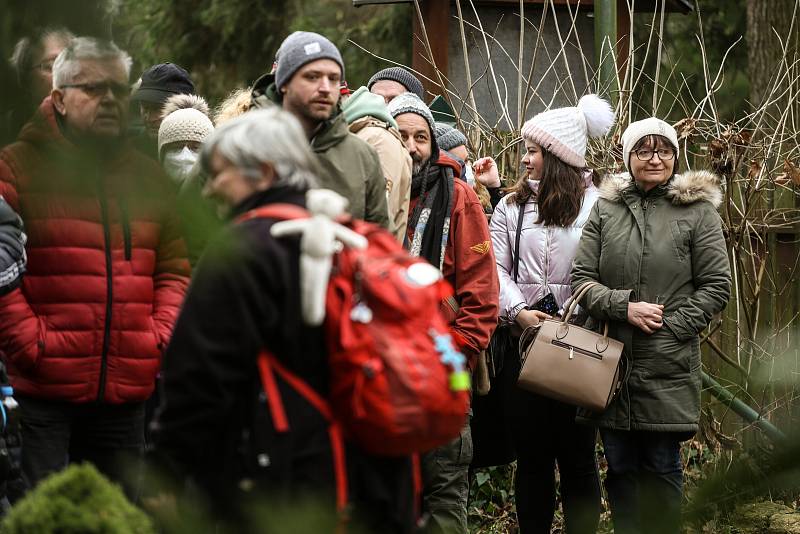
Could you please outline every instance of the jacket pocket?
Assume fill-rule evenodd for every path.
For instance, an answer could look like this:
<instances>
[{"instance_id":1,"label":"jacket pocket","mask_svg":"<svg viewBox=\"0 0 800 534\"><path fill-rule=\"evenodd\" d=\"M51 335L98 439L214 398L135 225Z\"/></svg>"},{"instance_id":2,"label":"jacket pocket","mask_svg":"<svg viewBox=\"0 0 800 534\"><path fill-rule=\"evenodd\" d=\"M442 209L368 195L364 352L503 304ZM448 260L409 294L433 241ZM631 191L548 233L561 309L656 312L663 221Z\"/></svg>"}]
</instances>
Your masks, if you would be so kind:
<instances>
[{"instance_id":1,"label":"jacket pocket","mask_svg":"<svg viewBox=\"0 0 800 534\"><path fill-rule=\"evenodd\" d=\"M466 424L462 429L458 437L452 440L448 443L435 449L429 453L442 471L447 472L459 471L464 467L469 466L472 460L473 454L473 446L471 432L469 424Z\"/></svg>"},{"instance_id":2,"label":"jacket pocket","mask_svg":"<svg viewBox=\"0 0 800 534\"><path fill-rule=\"evenodd\" d=\"M47 326L45 318L46 317L40 316L38 317L39 327L39 332L37 342L37 346L36 357L31 363L31 367L35 367L42 359L46 353L46 342Z\"/></svg>"},{"instance_id":3,"label":"jacket pocket","mask_svg":"<svg viewBox=\"0 0 800 534\"><path fill-rule=\"evenodd\" d=\"M18 368L26 370L30 370L34 369L46 354L46 347L47 327L45 317L37 315L38 329L35 347L28 349L24 349L17 354L17 357L12 360L14 365Z\"/></svg>"},{"instance_id":4,"label":"jacket pocket","mask_svg":"<svg viewBox=\"0 0 800 534\"><path fill-rule=\"evenodd\" d=\"M642 346L636 351L635 368L640 376L649 380L667 380L690 373L691 364L690 359L691 354L690 343L678 339L666 325L648 337L648 342L646 346Z\"/></svg>"},{"instance_id":5,"label":"jacket pocket","mask_svg":"<svg viewBox=\"0 0 800 534\"><path fill-rule=\"evenodd\" d=\"M150 316L150 329L154 339L155 349L155 354L160 357L163 354L164 346L160 339L159 333L154 319Z\"/></svg>"},{"instance_id":6,"label":"jacket pocket","mask_svg":"<svg viewBox=\"0 0 800 534\"><path fill-rule=\"evenodd\" d=\"M677 220L672 220L670 223L670 231L672 238L674 250L676 256L680 262L684 262L689 255L690 239L688 230L681 230L681 221Z\"/></svg>"}]
</instances>

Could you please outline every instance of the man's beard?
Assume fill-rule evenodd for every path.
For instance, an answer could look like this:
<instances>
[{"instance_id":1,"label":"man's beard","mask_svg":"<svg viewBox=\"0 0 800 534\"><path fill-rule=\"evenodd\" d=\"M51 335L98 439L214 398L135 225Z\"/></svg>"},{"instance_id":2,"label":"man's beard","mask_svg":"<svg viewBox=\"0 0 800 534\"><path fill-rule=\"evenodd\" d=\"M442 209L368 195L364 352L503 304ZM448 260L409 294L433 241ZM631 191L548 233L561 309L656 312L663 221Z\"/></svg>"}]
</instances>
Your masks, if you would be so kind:
<instances>
[{"instance_id":1,"label":"man's beard","mask_svg":"<svg viewBox=\"0 0 800 534\"><path fill-rule=\"evenodd\" d=\"M417 155L412 156L412 176L418 176L421 172L426 171L431 158L425 159L423 161L422 157L417 154Z\"/></svg>"},{"instance_id":2,"label":"man's beard","mask_svg":"<svg viewBox=\"0 0 800 534\"><path fill-rule=\"evenodd\" d=\"M289 109L300 116L310 124L319 125L319 124L328 120L334 115L336 108L336 103L331 102L331 107L329 110L314 108L312 102L303 102L298 100L294 100L289 96ZM284 102L285 102L288 95L284 95Z\"/></svg>"}]
</instances>

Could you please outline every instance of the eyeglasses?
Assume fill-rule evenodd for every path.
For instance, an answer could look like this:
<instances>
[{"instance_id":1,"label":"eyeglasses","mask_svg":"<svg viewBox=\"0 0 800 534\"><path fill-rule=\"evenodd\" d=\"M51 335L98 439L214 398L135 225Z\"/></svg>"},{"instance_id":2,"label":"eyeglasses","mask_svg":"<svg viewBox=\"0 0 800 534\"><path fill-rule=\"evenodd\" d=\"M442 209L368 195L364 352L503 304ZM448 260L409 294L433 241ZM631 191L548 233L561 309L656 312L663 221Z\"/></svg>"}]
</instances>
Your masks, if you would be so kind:
<instances>
[{"instance_id":1,"label":"eyeglasses","mask_svg":"<svg viewBox=\"0 0 800 534\"><path fill-rule=\"evenodd\" d=\"M673 159L675 153L673 149L667 148L663 148L658 150L644 149L635 151L637 158L641 161L648 161L652 158L654 154L657 154L659 159L663 161Z\"/></svg>"},{"instance_id":2,"label":"eyeglasses","mask_svg":"<svg viewBox=\"0 0 800 534\"><path fill-rule=\"evenodd\" d=\"M53 68L55 59L48 59L41 62L35 65L33 65L32 70L36 70L37 69L43 72L48 73L52 73Z\"/></svg>"},{"instance_id":3,"label":"eyeglasses","mask_svg":"<svg viewBox=\"0 0 800 534\"><path fill-rule=\"evenodd\" d=\"M116 99L124 99L129 97L131 92L130 88L126 85L112 82L97 82L95 83L69 84L60 85L60 88L76 88L81 90L89 96L93 98L98 98L106 95L110 89Z\"/></svg>"}]
</instances>

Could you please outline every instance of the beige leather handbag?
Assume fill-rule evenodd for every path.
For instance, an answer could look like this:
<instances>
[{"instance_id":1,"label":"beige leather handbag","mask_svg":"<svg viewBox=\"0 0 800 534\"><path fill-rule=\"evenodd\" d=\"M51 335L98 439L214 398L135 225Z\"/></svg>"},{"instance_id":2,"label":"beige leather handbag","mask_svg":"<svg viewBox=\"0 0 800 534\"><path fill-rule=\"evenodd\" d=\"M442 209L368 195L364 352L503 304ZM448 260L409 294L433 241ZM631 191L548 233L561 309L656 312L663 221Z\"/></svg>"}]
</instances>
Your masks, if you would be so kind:
<instances>
[{"instance_id":1,"label":"beige leather handbag","mask_svg":"<svg viewBox=\"0 0 800 534\"><path fill-rule=\"evenodd\" d=\"M517 386L529 391L595 412L603 412L620 389L624 378L623 343L608 337L608 322L604 323L603 335L568 323L578 303L590 288L598 282L587 282L581 286L571 300L563 319L559 320L549 319L542 321L538 327L528 328L520 340L520 353L523 360Z\"/></svg>"}]
</instances>

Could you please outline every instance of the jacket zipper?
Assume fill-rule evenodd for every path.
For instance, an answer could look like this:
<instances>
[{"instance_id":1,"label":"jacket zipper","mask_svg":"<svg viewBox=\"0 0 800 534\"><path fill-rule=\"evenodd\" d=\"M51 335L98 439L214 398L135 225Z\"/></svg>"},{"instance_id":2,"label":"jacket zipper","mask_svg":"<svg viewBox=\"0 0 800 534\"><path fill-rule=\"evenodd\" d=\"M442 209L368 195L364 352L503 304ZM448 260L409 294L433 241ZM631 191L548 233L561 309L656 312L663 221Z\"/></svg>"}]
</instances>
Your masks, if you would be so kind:
<instances>
[{"instance_id":1,"label":"jacket zipper","mask_svg":"<svg viewBox=\"0 0 800 534\"><path fill-rule=\"evenodd\" d=\"M640 255L637 277L637 298L640 302L642 298L641 293L641 281L642 267L646 242L646 237L648 210L647 201L643 200L640 203L643 213L642 245Z\"/></svg>"},{"instance_id":2,"label":"jacket zipper","mask_svg":"<svg viewBox=\"0 0 800 534\"><path fill-rule=\"evenodd\" d=\"M125 199L121 198L119 201L119 205L121 213L121 219L123 234L125 262L131 260L132 252L131 233L129 216L127 203Z\"/></svg>"},{"instance_id":3,"label":"jacket zipper","mask_svg":"<svg viewBox=\"0 0 800 534\"><path fill-rule=\"evenodd\" d=\"M550 253L551 237L550 228L545 226L545 235L546 239L545 248L545 256L543 277L544 285L544 291L542 295L542 298L546 296L549 292L548 276L549 270L549 261Z\"/></svg>"},{"instance_id":4,"label":"jacket zipper","mask_svg":"<svg viewBox=\"0 0 800 534\"><path fill-rule=\"evenodd\" d=\"M648 203L644 198L639 201L643 211L643 214L642 245L640 255L637 278L637 298L641 303L641 279L642 267L646 242L646 238L648 211ZM625 382L625 393L627 397L627 428L624 430L629 430L632 428L631 419L631 413L630 398L627 381ZM629 366L633 368L633 352L631 349L630 360Z\"/></svg>"},{"instance_id":5,"label":"jacket zipper","mask_svg":"<svg viewBox=\"0 0 800 534\"><path fill-rule=\"evenodd\" d=\"M107 369L107 360L110 343L112 312L113 290L112 258L111 249L110 223L105 189L101 180L100 182L100 202L103 227L106 267L106 279L107 285L106 306L104 330L103 345L101 357L101 365L97 401L102 402L105 393Z\"/></svg>"},{"instance_id":6,"label":"jacket zipper","mask_svg":"<svg viewBox=\"0 0 800 534\"><path fill-rule=\"evenodd\" d=\"M571 351L570 358L572 360L572 352L584 355L598 360L602 360L604 358L602 356L568 344L557 340L552 340L551 343L552 345L567 349Z\"/></svg>"}]
</instances>

